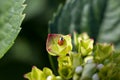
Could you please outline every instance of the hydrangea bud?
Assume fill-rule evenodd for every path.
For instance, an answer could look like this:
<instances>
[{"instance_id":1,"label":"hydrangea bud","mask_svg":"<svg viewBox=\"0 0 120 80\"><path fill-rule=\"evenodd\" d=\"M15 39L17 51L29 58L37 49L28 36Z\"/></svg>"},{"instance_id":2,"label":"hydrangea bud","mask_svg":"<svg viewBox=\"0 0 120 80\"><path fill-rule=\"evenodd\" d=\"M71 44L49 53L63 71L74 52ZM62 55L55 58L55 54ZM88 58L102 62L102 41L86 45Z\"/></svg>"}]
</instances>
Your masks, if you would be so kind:
<instances>
[{"instance_id":1,"label":"hydrangea bud","mask_svg":"<svg viewBox=\"0 0 120 80\"><path fill-rule=\"evenodd\" d=\"M48 76L46 80L52 80L52 76Z\"/></svg>"},{"instance_id":2,"label":"hydrangea bud","mask_svg":"<svg viewBox=\"0 0 120 80\"><path fill-rule=\"evenodd\" d=\"M98 64L97 67L98 71L99 70L105 66L102 64Z\"/></svg>"},{"instance_id":3,"label":"hydrangea bud","mask_svg":"<svg viewBox=\"0 0 120 80\"><path fill-rule=\"evenodd\" d=\"M33 66L32 69L32 71L24 75L24 77L30 80L39 80L42 79L40 80L45 79L45 77L42 71L37 68L38 67Z\"/></svg>"},{"instance_id":4,"label":"hydrangea bud","mask_svg":"<svg viewBox=\"0 0 120 80\"><path fill-rule=\"evenodd\" d=\"M97 43L95 48L94 57L95 61L98 62L102 62L109 57L110 57L113 52L113 45L109 44L104 44L106 43L103 44Z\"/></svg>"},{"instance_id":5,"label":"hydrangea bud","mask_svg":"<svg viewBox=\"0 0 120 80\"><path fill-rule=\"evenodd\" d=\"M56 76L56 80L64 80L60 77L62 76Z\"/></svg>"},{"instance_id":6,"label":"hydrangea bud","mask_svg":"<svg viewBox=\"0 0 120 80\"><path fill-rule=\"evenodd\" d=\"M81 76L75 73L74 74L72 80L79 80L80 77Z\"/></svg>"},{"instance_id":7,"label":"hydrangea bud","mask_svg":"<svg viewBox=\"0 0 120 80\"><path fill-rule=\"evenodd\" d=\"M83 69L82 66L78 66L77 68L76 66L75 73L80 74L81 74Z\"/></svg>"},{"instance_id":8,"label":"hydrangea bud","mask_svg":"<svg viewBox=\"0 0 120 80\"><path fill-rule=\"evenodd\" d=\"M84 58L84 62L87 63L92 63L93 61L93 56L88 56Z\"/></svg>"},{"instance_id":9,"label":"hydrangea bud","mask_svg":"<svg viewBox=\"0 0 120 80\"><path fill-rule=\"evenodd\" d=\"M98 74L96 73L92 76L92 80L100 80Z\"/></svg>"},{"instance_id":10,"label":"hydrangea bud","mask_svg":"<svg viewBox=\"0 0 120 80\"><path fill-rule=\"evenodd\" d=\"M55 56L61 56L62 55L63 56L69 53L72 49L71 36L69 35L55 34L48 34L48 36L46 44L46 48L49 54Z\"/></svg>"},{"instance_id":11,"label":"hydrangea bud","mask_svg":"<svg viewBox=\"0 0 120 80\"><path fill-rule=\"evenodd\" d=\"M78 36L78 52L82 54L82 56L84 56L91 55L93 48L93 43L94 43L93 39L90 39L88 35L85 33L84 33Z\"/></svg>"},{"instance_id":12,"label":"hydrangea bud","mask_svg":"<svg viewBox=\"0 0 120 80\"><path fill-rule=\"evenodd\" d=\"M78 53L79 51L82 55L83 56L91 55L93 48L93 42L95 42L91 39L86 39L88 40L81 40L79 43Z\"/></svg>"},{"instance_id":13,"label":"hydrangea bud","mask_svg":"<svg viewBox=\"0 0 120 80\"><path fill-rule=\"evenodd\" d=\"M82 33L83 34L79 34L75 32L74 32L73 36L75 36L73 38L75 47L78 49L79 43L79 41L89 39L89 37L86 32Z\"/></svg>"},{"instance_id":14,"label":"hydrangea bud","mask_svg":"<svg viewBox=\"0 0 120 80\"><path fill-rule=\"evenodd\" d=\"M66 79L70 79L72 77L73 73L72 60L71 62L70 56L61 56L59 57L58 58L58 65L59 69L58 70L59 74L62 78L66 80Z\"/></svg>"},{"instance_id":15,"label":"hydrangea bud","mask_svg":"<svg viewBox=\"0 0 120 80\"><path fill-rule=\"evenodd\" d=\"M90 64L86 64L84 67L81 78L80 80L91 80L92 76L96 70L96 64L94 63L88 63Z\"/></svg>"},{"instance_id":16,"label":"hydrangea bud","mask_svg":"<svg viewBox=\"0 0 120 80\"><path fill-rule=\"evenodd\" d=\"M50 69L45 67L43 70L44 71L42 71L36 67L34 66L33 65L32 71L24 75L24 77L30 80L56 80L56 79L51 70Z\"/></svg>"}]
</instances>

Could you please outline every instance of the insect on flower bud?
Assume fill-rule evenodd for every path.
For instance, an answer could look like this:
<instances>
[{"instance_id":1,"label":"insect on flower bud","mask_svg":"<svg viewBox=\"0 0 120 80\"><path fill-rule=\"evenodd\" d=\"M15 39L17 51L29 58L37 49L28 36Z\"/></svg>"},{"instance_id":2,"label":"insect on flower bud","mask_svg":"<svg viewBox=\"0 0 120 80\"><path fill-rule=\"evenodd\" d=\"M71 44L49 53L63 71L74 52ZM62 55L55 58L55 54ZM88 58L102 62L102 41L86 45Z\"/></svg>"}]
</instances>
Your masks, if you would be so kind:
<instances>
[{"instance_id":1,"label":"insect on flower bud","mask_svg":"<svg viewBox=\"0 0 120 80\"><path fill-rule=\"evenodd\" d=\"M61 36L58 40L59 47L60 46L62 46L64 42L64 38L62 37Z\"/></svg>"}]
</instances>

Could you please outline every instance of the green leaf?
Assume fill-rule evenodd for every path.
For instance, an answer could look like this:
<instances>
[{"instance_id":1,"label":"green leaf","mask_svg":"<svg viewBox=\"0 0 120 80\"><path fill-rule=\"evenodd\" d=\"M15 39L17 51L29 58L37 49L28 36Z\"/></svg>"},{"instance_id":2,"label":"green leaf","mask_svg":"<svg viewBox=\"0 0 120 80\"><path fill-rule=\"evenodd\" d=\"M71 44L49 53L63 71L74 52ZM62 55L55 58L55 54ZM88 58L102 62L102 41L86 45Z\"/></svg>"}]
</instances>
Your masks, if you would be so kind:
<instances>
[{"instance_id":1,"label":"green leaf","mask_svg":"<svg viewBox=\"0 0 120 80\"><path fill-rule=\"evenodd\" d=\"M107 0L66 0L66 2L64 6L59 9L59 10L51 22L52 23L49 23L50 28L50 32L53 33L60 33L64 34L73 33L73 31L76 31L80 33L81 32L88 32L90 35L90 33L96 36L97 36L100 25L102 21L104 9L105 9ZM95 29L92 29L93 28Z\"/></svg>"},{"instance_id":2,"label":"green leaf","mask_svg":"<svg viewBox=\"0 0 120 80\"><path fill-rule=\"evenodd\" d=\"M52 20L49 21L49 27L50 27L48 31L50 33L58 33L58 29L57 25L58 25L59 18L62 12L62 6L63 8L62 4L60 5L59 6L57 12L53 14L53 16Z\"/></svg>"},{"instance_id":3,"label":"green leaf","mask_svg":"<svg viewBox=\"0 0 120 80\"><path fill-rule=\"evenodd\" d=\"M22 22L22 19L23 21L25 15L23 14L22 13L25 7L25 5L23 5L23 4L25 0L2 0L0 3L0 58L4 55L13 44L15 39L20 31L21 30L20 26Z\"/></svg>"},{"instance_id":4,"label":"green leaf","mask_svg":"<svg viewBox=\"0 0 120 80\"><path fill-rule=\"evenodd\" d=\"M52 22L51 20L49 24L50 28L50 32L53 33L60 33L65 34L72 33L74 29L75 30L78 30L79 32L81 31L77 29L81 29L79 27L81 15L82 11L81 12L82 8L83 4L82 6L83 0L81 3L81 0L75 0L77 1L73 0L72 1L70 0L66 0L66 3L63 8L60 4L60 6L58 11L55 15L55 17L53 17Z\"/></svg>"},{"instance_id":5,"label":"green leaf","mask_svg":"<svg viewBox=\"0 0 120 80\"><path fill-rule=\"evenodd\" d=\"M117 48L119 48L120 46L120 36L119 38L120 33L119 28L120 30L120 2L119 0L113 1L115 0L67 0L64 6L59 9L59 11L54 18L53 17L52 23L49 24L50 28L50 32L53 33L59 33L66 34L73 33L73 31L75 31L79 33L82 32L87 32L88 34L94 38L95 42L97 41L100 42L106 42L110 43L110 42L114 43Z\"/></svg>"},{"instance_id":6,"label":"green leaf","mask_svg":"<svg viewBox=\"0 0 120 80\"><path fill-rule=\"evenodd\" d=\"M120 48L120 30L119 32L120 28L120 1L119 0L113 1L115 0L108 0L107 7L106 6L106 11L104 13L104 18L102 23L101 26L98 38L99 43L100 42L106 42L115 44L116 48Z\"/></svg>"}]
</instances>

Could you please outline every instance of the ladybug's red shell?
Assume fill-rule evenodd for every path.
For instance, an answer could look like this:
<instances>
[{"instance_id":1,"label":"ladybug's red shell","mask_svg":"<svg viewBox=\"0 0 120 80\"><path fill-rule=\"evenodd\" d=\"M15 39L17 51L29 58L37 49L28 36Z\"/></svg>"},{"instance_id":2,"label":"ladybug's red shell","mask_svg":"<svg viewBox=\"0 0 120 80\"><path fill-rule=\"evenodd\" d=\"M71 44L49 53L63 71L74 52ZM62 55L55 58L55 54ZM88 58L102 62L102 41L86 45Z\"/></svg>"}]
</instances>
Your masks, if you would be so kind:
<instances>
[{"instance_id":1,"label":"ladybug's red shell","mask_svg":"<svg viewBox=\"0 0 120 80\"><path fill-rule=\"evenodd\" d=\"M61 37L58 39L58 43L61 47L64 43L64 39L65 38Z\"/></svg>"}]
</instances>

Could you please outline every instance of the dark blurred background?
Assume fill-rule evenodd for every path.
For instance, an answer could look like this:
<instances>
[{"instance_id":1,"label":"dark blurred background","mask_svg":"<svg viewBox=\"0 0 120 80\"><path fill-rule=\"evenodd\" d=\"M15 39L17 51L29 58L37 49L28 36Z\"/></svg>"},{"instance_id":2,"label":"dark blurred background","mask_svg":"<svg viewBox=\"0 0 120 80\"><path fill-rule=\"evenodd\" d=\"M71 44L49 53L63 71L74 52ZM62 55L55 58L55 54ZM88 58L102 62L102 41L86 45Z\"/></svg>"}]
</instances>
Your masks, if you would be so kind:
<instances>
[{"instance_id":1,"label":"dark blurred background","mask_svg":"<svg viewBox=\"0 0 120 80\"><path fill-rule=\"evenodd\" d=\"M31 67L34 65L41 69L44 67L50 67L50 65L47 52L46 51L46 40L48 32L48 22L51 18L52 19L53 14L57 9L60 3L64 4L65 2L65 0L26 0L25 4L27 4L27 6L24 12L26 15L26 16L21 26L22 28L22 29L17 38L15 41L15 42L11 49L5 55L0 61L0 80L26 80L23 77L24 74L31 71Z\"/></svg>"}]
</instances>

